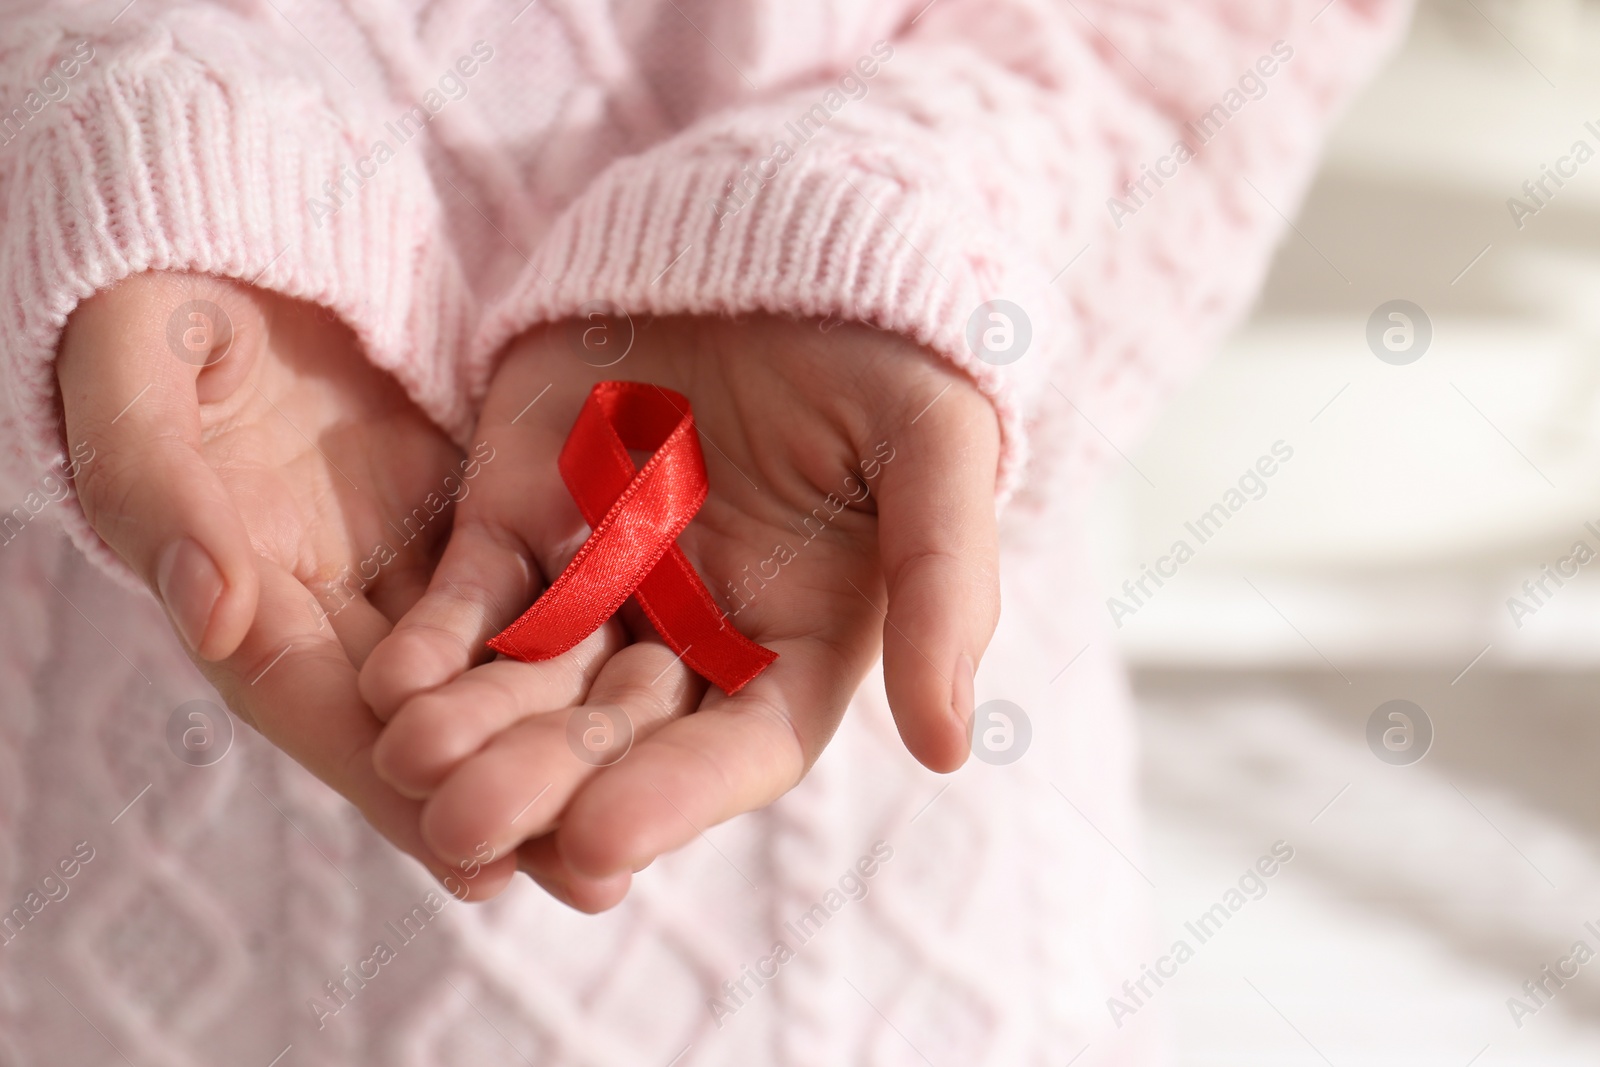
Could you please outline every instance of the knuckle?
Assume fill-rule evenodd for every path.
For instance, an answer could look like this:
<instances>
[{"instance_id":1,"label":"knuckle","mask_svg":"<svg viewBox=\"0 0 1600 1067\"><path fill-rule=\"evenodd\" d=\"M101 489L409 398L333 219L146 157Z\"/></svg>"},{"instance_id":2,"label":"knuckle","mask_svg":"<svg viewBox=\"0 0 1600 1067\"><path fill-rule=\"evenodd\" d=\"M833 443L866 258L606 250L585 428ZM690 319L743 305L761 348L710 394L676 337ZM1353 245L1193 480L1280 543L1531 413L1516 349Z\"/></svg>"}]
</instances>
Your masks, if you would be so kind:
<instances>
[{"instance_id":1,"label":"knuckle","mask_svg":"<svg viewBox=\"0 0 1600 1067\"><path fill-rule=\"evenodd\" d=\"M952 551L939 546L921 546L908 552L896 562L894 584L902 588L915 583L931 591L947 587L952 578L959 575L964 579L968 569Z\"/></svg>"},{"instance_id":2,"label":"knuckle","mask_svg":"<svg viewBox=\"0 0 1600 1067\"><path fill-rule=\"evenodd\" d=\"M79 471L75 484L81 507L92 526L109 541L114 541L142 482L144 464L126 450L96 446L97 461Z\"/></svg>"},{"instance_id":3,"label":"knuckle","mask_svg":"<svg viewBox=\"0 0 1600 1067\"><path fill-rule=\"evenodd\" d=\"M765 727L761 734L770 747L771 764L781 768L775 779L779 787L776 796L793 787L820 755L824 741L805 730L787 705L770 693L739 702L738 713L747 716ZM718 763L718 771L724 781L730 783L737 781L739 773Z\"/></svg>"},{"instance_id":4,"label":"knuckle","mask_svg":"<svg viewBox=\"0 0 1600 1067\"><path fill-rule=\"evenodd\" d=\"M506 726L521 721L527 714L525 695L509 677L497 675L470 679L474 684L466 689L477 705L474 712L477 717L496 726ZM449 714L454 705L447 695L441 693L437 707L437 713L441 718Z\"/></svg>"},{"instance_id":5,"label":"knuckle","mask_svg":"<svg viewBox=\"0 0 1600 1067\"><path fill-rule=\"evenodd\" d=\"M944 432L956 435L963 441L971 445L999 448L999 421L992 401L969 383L964 382L947 396L950 406L936 425Z\"/></svg>"},{"instance_id":6,"label":"knuckle","mask_svg":"<svg viewBox=\"0 0 1600 1067\"><path fill-rule=\"evenodd\" d=\"M431 690L412 695L402 703L391 721L395 733L400 736L420 735L431 739L441 724L450 723L456 704L449 695L435 690Z\"/></svg>"},{"instance_id":7,"label":"knuckle","mask_svg":"<svg viewBox=\"0 0 1600 1067\"><path fill-rule=\"evenodd\" d=\"M424 617L414 608L411 614L404 618L396 632L405 634L405 643L389 654L395 661L394 668L407 668L414 674L443 671L458 673L470 665L475 644L461 632L461 626L446 619ZM477 630L475 625L468 630Z\"/></svg>"},{"instance_id":8,"label":"knuckle","mask_svg":"<svg viewBox=\"0 0 1600 1067\"><path fill-rule=\"evenodd\" d=\"M100 537L120 552L135 544L151 518L177 502L188 487L186 478L167 476L180 468L183 453L188 447L177 435L163 434L141 442L136 448L102 442L92 437L95 461L81 467L74 478L74 489L85 516Z\"/></svg>"},{"instance_id":9,"label":"knuckle","mask_svg":"<svg viewBox=\"0 0 1600 1067\"><path fill-rule=\"evenodd\" d=\"M895 578L896 588L919 590L918 596L942 598L954 592L964 604L964 610L992 631L998 623L1001 603L1001 587L998 571L991 560L980 563L969 562L961 552L942 547L929 546L914 550L898 562Z\"/></svg>"}]
</instances>

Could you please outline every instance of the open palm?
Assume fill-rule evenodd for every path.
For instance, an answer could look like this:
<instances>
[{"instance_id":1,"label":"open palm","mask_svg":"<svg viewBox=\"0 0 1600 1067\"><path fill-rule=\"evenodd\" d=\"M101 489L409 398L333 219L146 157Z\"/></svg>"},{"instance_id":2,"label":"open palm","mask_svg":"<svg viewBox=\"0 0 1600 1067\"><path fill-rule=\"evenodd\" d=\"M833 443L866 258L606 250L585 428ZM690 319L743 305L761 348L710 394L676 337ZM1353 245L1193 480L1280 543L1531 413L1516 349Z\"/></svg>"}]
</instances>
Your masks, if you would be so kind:
<instances>
[{"instance_id":1,"label":"open palm","mask_svg":"<svg viewBox=\"0 0 1600 1067\"><path fill-rule=\"evenodd\" d=\"M882 650L891 706L910 751L935 770L958 767L967 752L973 670L992 632L998 610L993 492L999 432L991 406L966 380L899 337L849 325L824 333L813 324L769 317L735 321L680 318L642 324L622 359L589 358L589 323L562 324L534 331L513 344L493 383L476 433L499 457L461 508L454 533L427 594L368 659L361 683L379 716L391 719L376 752L379 773L406 795L425 799L423 838L444 859L464 859L486 841L499 856L520 845L522 864L555 894L581 908L609 907L626 891L628 874L722 819L763 806L794 786L827 744L857 686ZM484 662L483 642L514 619L581 546L588 530L557 471L556 458L580 406L594 384L612 377L654 383L689 396L707 460L710 496L678 542L738 629L780 658L735 696L705 687L654 634L632 602L622 616L566 655L542 663ZM569 742L597 723L611 752L590 753Z\"/></svg>"},{"instance_id":2,"label":"open palm","mask_svg":"<svg viewBox=\"0 0 1600 1067\"><path fill-rule=\"evenodd\" d=\"M238 715L357 805L381 832L442 875L449 869L426 851L418 832L419 808L374 776L369 755L380 725L361 700L355 680L366 655L422 592L449 527L451 500L469 492L482 457L466 458L407 398L395 382L366 361L352 332L322 310L211 277L146 273L93 297L73 312L57 365L69 442L88 441L97 457L78 474L77 487L86 515L104 540L157 591L199 665ZM487 889L511 877L509 860L478 876Z\"/></svg>"}]
</instances>

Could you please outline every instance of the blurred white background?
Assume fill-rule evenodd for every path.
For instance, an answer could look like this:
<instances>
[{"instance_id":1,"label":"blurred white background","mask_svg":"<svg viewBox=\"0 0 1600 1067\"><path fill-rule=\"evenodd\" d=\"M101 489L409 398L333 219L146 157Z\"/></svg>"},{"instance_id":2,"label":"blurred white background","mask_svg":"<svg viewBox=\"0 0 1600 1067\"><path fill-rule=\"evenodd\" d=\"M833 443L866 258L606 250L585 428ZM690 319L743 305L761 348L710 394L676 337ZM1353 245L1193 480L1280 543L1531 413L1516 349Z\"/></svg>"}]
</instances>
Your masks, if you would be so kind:
<instances>
[{"instance_id":1,"label":"blurred white background","mask_svg":"<svg viewBox=\"0 0 1600 1067\"><path fill-rule=\"evenodd\" d=\"M1600 156L1591 161L1518 230L1505 202L1582 139L1600 151L1600 5L1574 0L1440 0L1423 6L1408 44L1344 119L1252 320L1166 414L1098 501L1102 596L1156 561L1254 462L1282 439L1294 457L1119 630L1142 709L1151 876L1159 888L1166 945L1279 837L1293 842L1297 858L1162 993L1185 1065L1592 1065L1600 1062L1600 961L1586 968L1519 1027L1506 1002L1581 938L1598 951L1600 922L1600 559L1515 625L1506 601L1582 539L1599 552L1600 434ZM1378 760L1365 739L1369 715L1395 697L1415 701L1431 719L1436 738L1421 761L1399 767ZM1420 359L1403 367L1379 361L1365 341L1369 315L1394 298L1416 302L1431 320L1433 341Z\"/></svg>"}]
</instances>

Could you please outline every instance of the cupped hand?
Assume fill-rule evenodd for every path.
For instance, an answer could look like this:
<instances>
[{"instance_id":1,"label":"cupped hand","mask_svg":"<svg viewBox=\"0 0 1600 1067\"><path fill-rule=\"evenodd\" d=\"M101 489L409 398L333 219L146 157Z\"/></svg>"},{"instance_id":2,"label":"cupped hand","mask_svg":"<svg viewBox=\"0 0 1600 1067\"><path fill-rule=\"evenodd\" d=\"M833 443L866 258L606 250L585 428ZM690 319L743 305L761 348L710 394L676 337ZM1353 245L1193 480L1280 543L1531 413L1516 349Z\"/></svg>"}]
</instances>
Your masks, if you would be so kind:
<instances>
[{"instance_id":1,"label":"cupped hand","mask_svg":"<svg viewBox=\"0 0 1600 1067\"><path fill-rule=\"evenodd\" d=\"M483 840L499 855L519 847L522 866L554 894L585 911L608 907L625 894L628 875L714 824L770 803L796 784L827 744L856 688L882 651L888 700L909 751L935 771L954 770L968 752L974 672L999 617L994 495L1000 432L992 406L965 378L902 337L848 324L825 332L810 322L762 317L740 320L678 318L642 323L566 323L534 330L511 345L492 383L476 433L498 456L460 508L454 532L427 592L366 661L360 685L379 716L390 720L374 754L379 775L407 796L425 799L422 835L439 857L458 860ZM557 469L556 459L581 404L596 382L616 378L655 383L689 397L706 457L711 493L678 542L736 628L780 657L736 696L705 687L659 639L634 606L563 657L534 664L488 659L483 642L516 618L575 553L588 531ZM593 728L624 749L597 758L572 741Z\"/></svg>"},{"instance_id":2,"label":"cupped hand","mask_svg":"<svg viewBox=\"0 0 1600 1067\"><path fill-rule=\"evenodd\" d=\"M381 832L472 897L492 895L511 877L516 862L508 855L485 864L481 850L470 866L471 884L426 849L418 830L420 807L374 775L370 755L381 725L359 696L356 673L370 651L422 593L450 523L449 503L470 490L470 463L386 375L366 361L353 334L327 311L225 280L185 274L139 274L83 302L70 317L56 361L67 443L72 454L91 456L74 477L83 510L100 537L156 592L185 646L236 714L354 803Z\"/></svg>"}]
</instances>

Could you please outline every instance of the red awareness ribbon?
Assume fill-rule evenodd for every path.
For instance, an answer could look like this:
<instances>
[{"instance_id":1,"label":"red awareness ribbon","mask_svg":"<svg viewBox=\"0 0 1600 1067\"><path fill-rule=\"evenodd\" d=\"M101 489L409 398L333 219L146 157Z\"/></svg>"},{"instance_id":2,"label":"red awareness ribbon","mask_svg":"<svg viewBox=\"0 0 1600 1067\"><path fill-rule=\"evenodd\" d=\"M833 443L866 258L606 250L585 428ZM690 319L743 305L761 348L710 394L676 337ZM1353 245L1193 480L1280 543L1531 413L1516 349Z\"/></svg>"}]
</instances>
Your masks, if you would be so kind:
<instances>
[{"instance_id":1,"label":"red awareness ribbon","mask_svg":"<svg viewBox=\"0 0 1600 1067\"><path fill-rule=\"evenodd\" d=\"M704 503L710 485L689 401L679 393L646 383L611 381L596 385L583 405L559 457L559 472L592 532L567 567L522 616L487 643L491 649L526 662L550 659L571 649L613 617L632 594L663 640L693 669L729 694L736 693L778 657L739 633L728 621L675 541ZM637 468L628 450L653 452L643 467Z\"/></svg>"}]
</instances>

